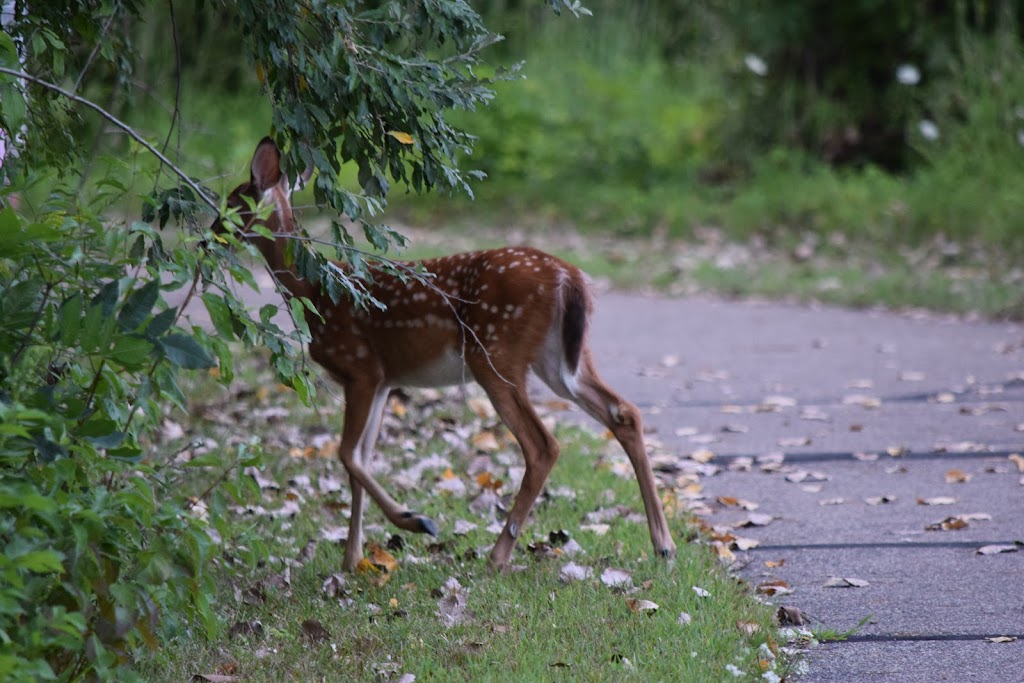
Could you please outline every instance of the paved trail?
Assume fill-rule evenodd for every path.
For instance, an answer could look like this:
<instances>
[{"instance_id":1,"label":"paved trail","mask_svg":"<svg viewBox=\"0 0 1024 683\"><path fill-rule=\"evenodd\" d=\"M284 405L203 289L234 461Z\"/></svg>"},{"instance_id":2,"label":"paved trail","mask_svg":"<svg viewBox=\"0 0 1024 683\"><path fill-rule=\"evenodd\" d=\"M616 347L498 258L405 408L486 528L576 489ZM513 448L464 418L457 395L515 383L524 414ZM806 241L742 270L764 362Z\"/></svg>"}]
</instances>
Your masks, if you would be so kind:
<instances>
[{"instance_id":1,"label":"paved trail","mask_svg":"<svg viewBox=\"0 0 1024 683\"><path fill-rule=\"evenodd\" d=\"M703 478L713 525L742 521L750 513L714 503L718 496L732 496L758 503L757 512L775 517L767 526L741 529L762 543L750 553L743 573L753 584L781 578L795 591L774 601L798 607L820 625L843 631L870 615L870 621L850 640L814 648L803 681L832 682L867 681L1024 681L1024 551L986 556L975 553L982 545L1024 542L1024 475L1009 455L1024 451L1024 326L777 305L663 299L610 294L600 297L592 341L606 379L642 406L653 436L674 453L713 450L720 473ZM758 457L773 452L786 453L781 472L741 471L745 456ZM926 527L954 515L986 514L958 530L926 531ZM824 587L831 576L862 579L864 587ZM921 505L917 499L953 498L952 505ZM946 483L950 469L962 472L968 482ZM986 637L1016 635L1017 642L992 643Z\"/></svg>"},{"instance_id":2,"label":"paved trail","mask_svg":"<svg viewBox=\"0 0 1024 683\"><path fill-rule=\"evenodd\" d=\"M820 646L809 653L810 670L801 680L818 682L967 681L1024 681L1024 551L988 556L975 553L982 545L1024 542L1024 476L1009 455L1024 452L1024 329L1021 325L973 323L940 318L774 305L605 294L599 297L591 341L602 373L611 384L642 407L652 438L677 455L708 448L720 472L703 478L713 525L740 522L750 513L715 503L718 496L733 496L759 504L757 512L774 517L768 525L741 531L762 544L749 553L743 574L754 583L784 579L794 592L775 601L800 608L818 626L844 631L870 615L870 621L848 641ZM743 472L744 459L785 452L782 471L764 472L758 463ZM926 531L925 527L957 515L981 515L959 530ZM864 587L824 587L830 576L866 580ZM921 505L917 500L952 498L948 505ZM959 470L967 481L947 483L950 470ZM988 642L994 636L1017 636L1015 643ZM252 304L275 300L268 287Z\"/></svg>"}]
</instances>

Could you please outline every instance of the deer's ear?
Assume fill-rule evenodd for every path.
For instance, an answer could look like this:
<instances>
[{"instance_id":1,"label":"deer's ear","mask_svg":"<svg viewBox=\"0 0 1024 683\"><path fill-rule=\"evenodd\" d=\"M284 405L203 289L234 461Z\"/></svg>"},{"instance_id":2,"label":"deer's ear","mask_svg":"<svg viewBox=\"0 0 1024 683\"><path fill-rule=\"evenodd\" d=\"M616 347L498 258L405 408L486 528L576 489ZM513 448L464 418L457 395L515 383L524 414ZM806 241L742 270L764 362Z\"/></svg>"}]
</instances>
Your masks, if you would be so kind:
<instances>
[{"instance_id":1,"label":"deer's ear","mask_svg":"<svg viewBox=\"0 0 1024 683\"><path fill-rule=\"evenodd\" d=\"M251 163L251 176L252 182L261 193L277 185L282 179L280 164L281 157L280 152L275 142L270 137L266 137L258 144Z\"/></svg>"},{"instance_id":2,"label":"deer's ear","mask_svg":"<svg viewBox=\"0 0 1024 683\"><path fill-rule=\"evenodd\" d=\"M311 162L305 170L287 190L289 198L294 192L301 190L307 186L311 178L314 171L314 166Z\"/></svg>"}]
</instances>

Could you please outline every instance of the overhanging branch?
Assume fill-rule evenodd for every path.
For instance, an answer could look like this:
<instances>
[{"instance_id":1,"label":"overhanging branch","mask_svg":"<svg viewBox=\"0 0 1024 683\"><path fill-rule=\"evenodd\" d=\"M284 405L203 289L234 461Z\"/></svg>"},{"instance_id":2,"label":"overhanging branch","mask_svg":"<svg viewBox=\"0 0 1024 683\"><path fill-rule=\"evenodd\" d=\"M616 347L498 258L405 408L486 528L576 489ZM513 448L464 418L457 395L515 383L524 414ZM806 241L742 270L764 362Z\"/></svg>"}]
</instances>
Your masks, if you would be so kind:
<instances>
[{"instance_id":1,"label":"overhanging branch","mask_svg":"<svg viewBox=\"0 0 1024 683\"><path fill-rule=\"evenodd\" d=\"M31 82L55 92L98 113L102 117L122 130L146 149L170 169L189 187L196 193L199 198L216 212L220 210L219 204L210 197L186 174L168 159L157 149L143 138L131 127L92 101L77 95L49 82L24 72L0 66L0 73L9 75Z\"/></svg>"}]
</instances>

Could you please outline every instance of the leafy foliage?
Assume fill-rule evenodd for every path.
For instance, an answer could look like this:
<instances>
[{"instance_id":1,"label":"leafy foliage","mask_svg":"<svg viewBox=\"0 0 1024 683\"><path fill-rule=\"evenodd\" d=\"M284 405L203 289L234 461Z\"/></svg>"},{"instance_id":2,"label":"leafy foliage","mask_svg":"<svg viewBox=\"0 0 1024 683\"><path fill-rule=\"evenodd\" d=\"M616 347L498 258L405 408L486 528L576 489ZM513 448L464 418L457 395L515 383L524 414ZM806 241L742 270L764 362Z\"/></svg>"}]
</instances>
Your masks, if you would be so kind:
<instances>
[{"instance_id":1,"label":"leafy foliage","mask_svg":"<svg viewBox=\"0 0 1024 683\"><path fill-rule=\"evenodd\" d=\"M223 384L233 379L232 343L267 349L274 374L308 403L314 390L300 346L308 339L306 301L290 302L298 331L285 333L276 325L274 304L250 314L228 283L256 284L244 257L257 253L236 230L215 237L207 228L219 207L213 193L175 168L180 181L166 188L155 182L140 221L114 222L102 215L128 191L116 176L101 178L85 196L65 184L81 169L82 154L91 144L77 105L84 104L117 126L125 126L80 93L131 94L135 51L128 27L148 11L143 2L19 4L0 32L0 125L20 154L4 158L3 175L15 192L46 176L50 195L23 215L9 207L0 211L0 575L0 680L130 679L123 667L135 649L154 646L170 633L214 636L220 624L211 606L211 561L221 554L213 539L227 536L222 513L228 501L245 499L254 482L240 470L260 462L259 444L245 443L184 460L160 448L154 435L169 410L185 408L180 371L212 371ZM447 123L446 110L477 107L491 98L490 81L473 72L481 51L498 40L464 1L264 3L240 0L227 6L244 32L243 49L273 105L273 129L279 141L288 144L290 168L312 165L320 170L315 197L359 222L375 247L385 250L398 234L367 222L383 208L391 183L398 180L418 190L469 188L454 158L470 149L472 138ZM290 254L300 275L326 286L333 297L359 296L361 289L300 237ZM180 307L168 306L164 295L180 289L184 302L199 299L209 314L215 334L184 324ZM360 263L346 229L334 222L334 253ZM251 565L266 552L259 539L247 539L231 556ZM204 489L183 484L182 471L189 468L208 468L213 475ZM342 189L337 176L349 161L358 167L359 193ZM185 233L168 238L161 230L179 224ZM157 146L129 130L135 140L154 153Z\"/></svg>"}]
</instances>

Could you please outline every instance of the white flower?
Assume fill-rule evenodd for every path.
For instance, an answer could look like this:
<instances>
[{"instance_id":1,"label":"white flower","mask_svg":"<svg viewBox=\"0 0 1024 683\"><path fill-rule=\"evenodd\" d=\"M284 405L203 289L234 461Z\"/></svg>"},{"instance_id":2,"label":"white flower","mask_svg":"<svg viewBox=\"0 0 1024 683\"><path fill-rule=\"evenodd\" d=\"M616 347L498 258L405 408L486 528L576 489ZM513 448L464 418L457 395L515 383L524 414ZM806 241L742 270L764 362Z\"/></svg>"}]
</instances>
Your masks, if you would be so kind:
<instances>
[{"instance_id":1,"label":"white flower","mask_svg":"<svg viewBox=\"0 0 1024 683\"><path fill-rule=\"evenodd\" d=\"M912 64L903 64L897 69L896 76L897 81L901 84L911 86L916 85L920 82L921 74L917 67Z\"/></svg>"},{"instance_id":2,"label":"white flower","mask_svg":"<svg viewBox=\"0 0 1024 683\"><path fill-rule=\"evenodd\" d=\"M939 138L940 134L939 128L933 121L926 119L919 121L918 128L921 134L926 140L933 141Z\"/></svg>"},{"instance_id":3,"label":"white flower","mask_svg":"<svg viewBox=\"0 0 1024 683\"><path fill-rule=\"evenodd\" d=\"M744 59L745 64L748 69L755 74L763 77L768 73L768 69L767 65L763 59L757 55L751 53L746 55Z\"/></svg>"}]
</instances>

